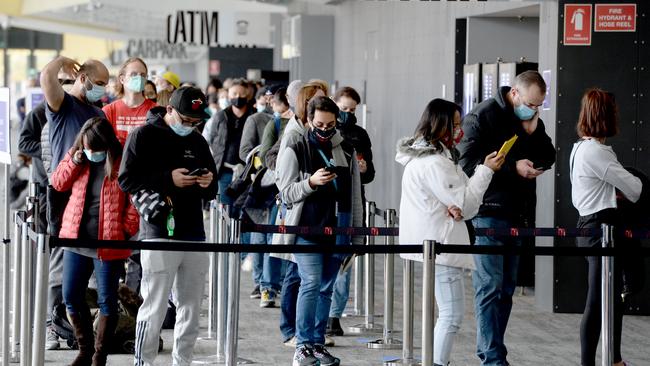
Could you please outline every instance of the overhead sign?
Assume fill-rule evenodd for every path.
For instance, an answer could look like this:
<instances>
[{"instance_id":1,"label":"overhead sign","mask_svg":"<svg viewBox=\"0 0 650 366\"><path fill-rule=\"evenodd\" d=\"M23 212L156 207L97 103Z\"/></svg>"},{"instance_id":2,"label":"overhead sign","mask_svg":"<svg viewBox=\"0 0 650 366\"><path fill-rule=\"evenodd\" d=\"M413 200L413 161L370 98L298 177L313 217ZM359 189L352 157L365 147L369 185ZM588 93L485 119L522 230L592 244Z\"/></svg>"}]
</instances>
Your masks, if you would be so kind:
<instances>
[{"instance_id":1,"label":"overhead sign","mask_svg":"<svg viewBox=\"0 0 650 366\"><path fill-rule=\"evenodd\" d=\"M201 45L216 46L218 42L218 12L196 11L184 11L180 10L173 14L167 16L167 42L172 44L185 43L195 45Z\"/></svg>"},{"instance_id":2,"label":"overhead sign","mask_svg":"<svg viewBox=\"0 0 650 366\"><path fill-rule=\"evenodd\" d=\"M566 46L587 46L591 45L592 29L592 4L565 4L564 11L564 35L563 44Z\"/></svg>"},{"instance_id":3,"label":"overhead sign","mask_svg":"<svg viewBox=\"0 0 650 366\"><path fill-rule=\"evenodd\" d=\"M594 31L599 32L636 32L636 4L596 4L595 9L595 20Z\"/></svg>"},{"instance_id":4,"label":"overhead sign","mask_svg":"<svg viewBox=\"0 0 650 366\"><path fill-rule=\"evenodd\" d=\"M209 63L209 75L212 76L219 76L221 72L221 64L219 60L210 60Z\"/></svg>"},{"instance_id":5,"label":"overhead sign","mask_svg":"<svg viewBox=\"0 0 650 366\"><path fill-rule=\"evenodd\" d=\"M188 58L186 46L182 44L172 44L161 40L143 39L135 40L137 39L129 39L126 51L128 57L138 57L144 59L166 59L183 60Z\"/></svg>"},{"instance_id":6,"label":"overhead sign","mask_svg":"<svg viewBox=\"0 0 650 366\"><path fill-rule=\"evenodd\" d=\"M44 93L41 88L27 88L26 92L25 103L25 114L27 114L37 106L42 103L45 99Z\"/></svg>"},{"instance_id":7,"label":"overhead sign","mask_svg":"<svg viewBox=\"0 0 650 366\"><path fill-rule=\"evenodd\" d=\"M0 88L0 163L5 164L11 164L11 159L10 148L11 144L10 133L10 121L9 117L10 95L9 88Z\"/></svg>"}]
</instances>

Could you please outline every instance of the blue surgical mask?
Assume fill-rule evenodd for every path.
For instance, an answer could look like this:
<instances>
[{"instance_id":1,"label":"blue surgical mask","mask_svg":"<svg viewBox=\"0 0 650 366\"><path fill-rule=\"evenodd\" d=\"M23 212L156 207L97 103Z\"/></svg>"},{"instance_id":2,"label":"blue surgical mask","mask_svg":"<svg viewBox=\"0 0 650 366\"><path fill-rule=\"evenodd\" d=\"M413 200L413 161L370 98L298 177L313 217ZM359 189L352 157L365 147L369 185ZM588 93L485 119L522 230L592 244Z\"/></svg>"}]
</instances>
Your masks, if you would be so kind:
<instances>
[{"instance_id":1,"label":"blue surgical mask","mask_svg":"<svg viewBox=\"0 0 650 366\"><path fill-rule=\"evenodd\" d=\"M223 110L227 108L230 104L229 105L229 100L226 98L219 98L218 103L221 110Z\"/></svg>"},{"instance_id":2,"label":"blue surgical mask","mask_svg":"<svg viewBox=\"0 0 650 366\"><path fill-rule=\"evenodd\" d=\"M257 105L259 106L256 107L258 113L261 113L266 111L266 106Z\"/></svg>"},{"instance_id":3,"label":"blue surgical mask","mask_svg":"<svg viewBox=\"0 0 650 366\"><path fill-rule=\"evenodd\" d=\"M137 75L139 76L134 76L130 77L128 81L125 85L126 88L136 93L142 92L144 90L145 82L145 78L141 76Z\"/></svg>"},{"instance_id":4,"label":"blue surgical mask","mask_svg":"<svg viewBox=\"0 0 650 366\"><path fill-rule=\"evenodd\" d=\"M83 149L84 153L87 159L92 162L97 163L104 161L106 158L106 153L105 151L93 152L87 149Z\"/></svg>"},{"instance_id":5,"label":"blue surgical mask","mask_svg":"<svg viewBox=\"0 0 650 366\"><path fill-rule=\"evenodd\" d=\"M350 126L356 124L357 120L355 114L351 112L344 112L340 111L339 116L337 120L337 127L340 128Z\"/></svg>"},{"instance_id":6,"label":"blue surgical mask","mask_svg":"<svg viewBox=\"0 0 650 366\"><path fill-rule=\"evenodd\" d=\"M520 119L520 120L525 121L532 119L536 112L535 110L531 108L524 104L515 107L514 110L515 115Z\"/></svg>"},{"instance_id":7,"label":"blue surgical mask","mask_svg":"<svg viewBox=\"0 0 650 366\"><path fill-rule=\"evenodd\" d=\"M91 87L90 89L87 88L84 82L84 89L86 89L85 96L87 101L91 103L97 102L99 100L105 95L105 88L106 87L93 84L92 81L91 81L87 78L86 80L90 83Z\"/></svg>"},{"instance_id":8,"label":"blue surgical mask","mask_svg":"<svg viewBox=\"0 0 650 366\"><path fill-rule=\"evenodd\" d=\"M171 130L174 132L178 135L182 137L188 136L192 131L193 131L194 127L186 126L181 123L182 122L175 121L174 123L170 125Z\"/></svg>"}]
</instances>

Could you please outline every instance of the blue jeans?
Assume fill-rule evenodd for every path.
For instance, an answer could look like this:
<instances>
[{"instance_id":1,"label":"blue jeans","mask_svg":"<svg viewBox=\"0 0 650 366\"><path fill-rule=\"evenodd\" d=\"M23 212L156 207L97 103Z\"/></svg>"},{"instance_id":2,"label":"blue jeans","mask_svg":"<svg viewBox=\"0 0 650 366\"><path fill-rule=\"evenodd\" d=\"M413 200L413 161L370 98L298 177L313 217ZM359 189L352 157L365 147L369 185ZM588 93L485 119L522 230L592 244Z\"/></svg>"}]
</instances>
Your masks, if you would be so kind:
<instances>
[{"instance_id":1,"label":"blue jeans","mask_svg":"<svg viewBox=\"0 0 650 366\"><path fill-rule=\"evenodd\" d=\"M283 264L281 259L272 256L268 253L251 253L249 254L253 259L253 269L252 274L255 285L260 286L260 291L267 290L279 291L282 285L281 281ZM271 243L272 234L266 234L254 232L250 232L250 244L264 244Z\"/></svg>"},{"instance_id":2,"label":"blue jeans","mask_svg":"<svg viewBox=\"0 0 650 366\"><path fill-rule=\"evenodd\" d=\"M349 294L351 275L351 268L343 274L338 274L335 282L334 289L334 294L333 294L331 307L329 313L329 318L341 318L345 309L347 302L349 298Z\"/></svg>"},{"instance_id":3,"label":"blue jeans","mask_svg":"<svg viewBox=\"0 0 650 366\"><path fill-rule=\"evenodd\" d=\"M515 290L519 257L510 255L473 255L476 269L473 273L473 285L475 293L475 313L477 324L477 354L483 365L498 366L506 366L507 350L504 343L504 337L512 306L512 297ZM522 243L516 237L493 237L479 236L476 240L476 245L499 246L518 246ZM509 220L490 217L477 217L471 221L476 228L508 228L514 225Z\"/></svg>"},{"instance_id":4,"label":"blue jeans","mask_svg":"<svg viewBox=\"0 0 650 366\"><path fill-rule=\"evenodd\" d=\"M81 255L68 250L64 250L63 259L63 284L62 286L64 302L68 313L73 314L85 313L88 308L86 300L86 292L89 280L94 270L97 282L98 302L100 311L102 315L114 315L118 313L118 291L120 274L124 267L124 260L118 260L105 261Z\"/></svg>"},{"instance_id":5,"label":"blue jeans","mask_svg":"<svg viewBox=\"0 0 650 366\"><path fill-rule=\"evenodd\" d=\"M318 344L324 345L325 335L333 289L341 261L331 254L324 254L310 253L308 254L294 254L296 259L301 280L297 303L296 322L296 330L297 346ZM297 236L296 245L312 245L317 244Z\"/></svg>"},{"instance_id":6,"label":"blue jeans","mask_svg":"<svg viewBox=\"0 0 650 366\"><path fill-rule=\"evenodd\" d=\"M439 310L434 332L434 363L440 365L447 365L450 360L451 351L457 334L460 329L463 320L465 309L465 297L464 288L463 269L441 265L436 265L435 282L435 299Z\"/></svg>"},{"instance_id":7,"label":"blue jeans","mask_svg":"<svg viewBox=\"0 0 650 366\"><path fill-rule=\"evenodd\" d=\"M285 342L295 336L296 330L296 308L299 289L301 281L297 264L291 261L284 261L286 264L286 271L282 285L281 308L280 329Z\"/></svg>"},{"instance_id":8,"label":"blue jeans","mask_svg":"<svg viewBox=\"0 0 650 366\"><path fill-rule=\"evenodd\" d=\"M225 194L226 190L232 181L233 174L231 170L223 168L225 171L221 172L218 176L218 190L220 201L222 204L230 206L234 203L229 196Z\"/></svg>"}]
</instances>

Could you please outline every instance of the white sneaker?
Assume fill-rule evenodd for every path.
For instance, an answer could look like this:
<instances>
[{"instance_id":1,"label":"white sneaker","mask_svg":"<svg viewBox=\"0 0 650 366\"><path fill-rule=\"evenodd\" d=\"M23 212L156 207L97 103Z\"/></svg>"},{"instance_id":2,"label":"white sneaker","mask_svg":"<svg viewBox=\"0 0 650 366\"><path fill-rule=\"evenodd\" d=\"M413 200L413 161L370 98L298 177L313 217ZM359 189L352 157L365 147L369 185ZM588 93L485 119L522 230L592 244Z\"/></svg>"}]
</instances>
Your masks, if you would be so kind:
<instances>
[{"instance_id":1,"label":"white sneaker","mask_svg":"<svg viewBox=\"0 0 650 366\"><path fill-rule=\"evenodd\" d=\"M243 261L241 265L241 270L245 272L251 272L253 269L253 260L252 256L248 255L247 255Z\"/></svg>"},{"instance_id":2,"label":"white sneaker","mask_svg":"<svg viewBox=\"0 0 650 366\"><path fill-rule=\"evenodd\" d=\"M297 340L295 336L291 338L283 343L285 346L293 348L296 348Z\"/></svg>"}]
</instances>

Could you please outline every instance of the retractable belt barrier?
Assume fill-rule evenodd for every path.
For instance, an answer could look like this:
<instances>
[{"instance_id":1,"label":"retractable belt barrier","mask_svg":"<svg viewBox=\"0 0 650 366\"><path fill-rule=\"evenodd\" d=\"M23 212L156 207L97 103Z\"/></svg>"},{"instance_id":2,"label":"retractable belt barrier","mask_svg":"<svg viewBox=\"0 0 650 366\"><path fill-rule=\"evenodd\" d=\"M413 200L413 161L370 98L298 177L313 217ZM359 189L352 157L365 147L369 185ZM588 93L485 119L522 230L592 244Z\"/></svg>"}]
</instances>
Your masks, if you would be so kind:
<instances>
[{"instance_id":1,"label":"retractable belt barrier","mask_svg":"<svg viewBox=\"0 0 650 366\"><path fill-rule=\"evenodd\" d=\"M616 230L604 224L602 230L563 228L534 228L476 229L476 236L505 236L516 237L539 236L572 237L602 237L602 248L559 247L485 246L442 244L428 240L423 243L394 245L393 237L397 234L395 210L379 210L373 204L368 207L370 227L327 228L245 224L238 220L229 218L227 206L219 205L219 212L212 216L210 242L143 242L108 240L64 239L35 232L39 201L32 195L28 200L28 212L20 211L14 215L16 241L4 240L6 247L15 242L14 269L13 330L11 340L11 361L15 363L19 357L22 365L39 365L43 362L45 306L50 247L109 248L218 253L210 276L220 278L220 282L212 291L211 302L214 302L208 335L221 343L213 360L232 366L246 362L237 355L237 332L239 313L239 253L329 253L366 254L366 287L374 287L374 254L385 254L385 286L394 287L387 277L393 277L392 255L401 253L424 254L422 365L432 366L433 349L433 302L436 255L447 253L490 255L587 256L603 257L602 305L603 335L603 359L611 359L611 348L613 313L613 256L650 256L650 248L642 247L630 252L627 248L613 246L615 237L636 238L650 238L650 230ZM240 234L246 231L268 233L292 233L302 235L364 235L368 237L368 245L256 245L240 244ZM413 356L413 268L410 260L404 260L404 330L402 340L403 360L386 361L386 365L417 364ZM383 338L367 347L385 350L400 343L392 339L392 292L385 294ZM374 305L374 295L366 288L366 295L373 303L366 303L366 328L374 328L373 315L369 305ZM374 217L378 214L384 214L386 227L374 227ZM391 238L383 245L372 245L376 235ZM229 253L229 263L225 266L225 253ZM32 278L33 265L36 264L36 276ZM31 295L35 289L33 301Z\"/></svg>"}]
</instances>

